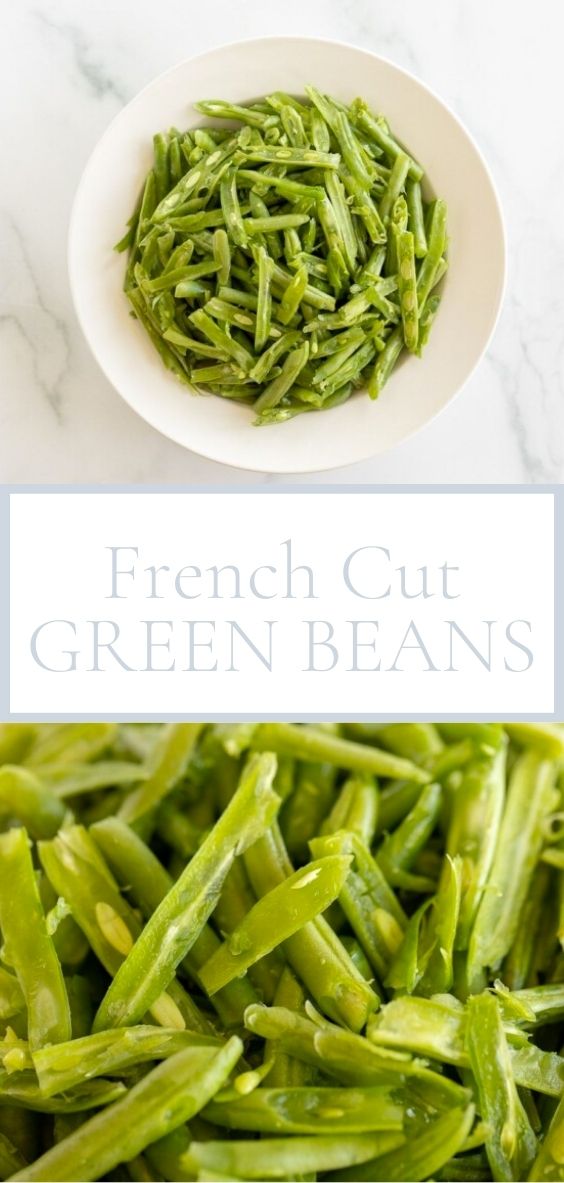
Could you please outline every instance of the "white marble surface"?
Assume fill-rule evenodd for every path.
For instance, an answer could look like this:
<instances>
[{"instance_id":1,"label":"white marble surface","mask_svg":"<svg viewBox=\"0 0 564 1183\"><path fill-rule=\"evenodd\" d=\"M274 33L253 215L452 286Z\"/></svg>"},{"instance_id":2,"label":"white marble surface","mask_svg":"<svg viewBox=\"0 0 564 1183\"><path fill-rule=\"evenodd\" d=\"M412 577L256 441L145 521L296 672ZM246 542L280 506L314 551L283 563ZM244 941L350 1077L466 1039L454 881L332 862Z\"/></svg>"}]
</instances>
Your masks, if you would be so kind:
<instances>
[{"instance_id":1,"label":"white marble surface","mask_svg":"<svg viewBox=\"0 0 564 1183\"><path fill-rule=\"evenodd\" d=\"M0 404L0 479L4 482L253 482L268 479L204 461L161 437L125 406L100 373L82 337L71 307L65 263L67 223L74 190L90 151L113 115L150 79L176 61L227 41L262 34L299 32L348 40L386 55L417 74L452 105L481 144L495 176L505 209L510 251L509 287L503 315L487 358L451 407L425 431L384 457L326 475L325 480L391 482L554 482L564 480L564 404L562 382L564 351L564 144L562 112L562 6L554 0L471 0L287 0L269 4L257 0L63 0L5 0L0 7L2 151L0 342L3 376Z\"/></svg>"}]
</instances>

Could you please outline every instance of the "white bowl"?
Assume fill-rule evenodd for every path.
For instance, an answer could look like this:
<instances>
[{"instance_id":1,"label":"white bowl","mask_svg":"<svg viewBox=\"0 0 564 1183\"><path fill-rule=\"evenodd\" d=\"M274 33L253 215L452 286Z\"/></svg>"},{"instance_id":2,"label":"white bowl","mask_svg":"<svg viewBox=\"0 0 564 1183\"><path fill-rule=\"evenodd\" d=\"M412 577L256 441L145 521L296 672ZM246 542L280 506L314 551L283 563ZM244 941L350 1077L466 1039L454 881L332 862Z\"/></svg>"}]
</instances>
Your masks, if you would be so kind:
<instances>
[{"instance_id":1,"label":"white bowl","mask_svg":"<svg viewBox=\"0 0 564 1183\"><path fill-rule=\"evenodd\" d=\"M454 397L483 355L494 328L502 300L505 275L505 241L500 205L487 166L469 134L448 108L418 80L383 58L344 43L297 37L271 37L227 45L180 64L150 83L112 122L90 157L76 195L69 232L69 270L75 308L88 342L106 376L129 405L160 432L204 457L240 468L273 473L319 471L359 461L388 450L428 423ZM307 82L348 102L358 95L388 118L393 131L425 168L428 185L448 202L449 266L442 303L423 359L408 358L392 375L377 403L360 390L345 405L323 413L307 413L285 423L254 428L252 409L212 396L194 395L165 369L141 327L131 316L122 289L125 259L112 250L133 208L152 159L152 134L173 125L191 128L202 121L191 105L201 98L223 98L242 103L278 89L299 95Z\"/></svg>"}]
</instances>

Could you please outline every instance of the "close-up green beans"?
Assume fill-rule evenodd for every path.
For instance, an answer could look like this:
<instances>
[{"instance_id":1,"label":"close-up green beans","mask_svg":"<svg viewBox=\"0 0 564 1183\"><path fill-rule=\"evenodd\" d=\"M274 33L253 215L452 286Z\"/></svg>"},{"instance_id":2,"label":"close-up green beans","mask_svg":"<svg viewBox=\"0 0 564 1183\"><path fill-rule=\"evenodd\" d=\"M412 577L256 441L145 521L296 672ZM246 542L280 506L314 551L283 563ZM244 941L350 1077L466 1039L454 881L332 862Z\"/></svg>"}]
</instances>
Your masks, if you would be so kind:
<instances>
[{"instance_id":1,"label":"close-up green beans","mask_svg":"<svg viewBox=\"0 0 564 1183\"><path fill-rule=\"evenodd\" d=\"M256 425L281 422L298 414L338 406L360 388L376 399L403 353L421 357L440 301L439 286L447 269L446 204L425 179L422 167L395 138L383 114L373 113L359 97L348 105L307 85L301 99L277 91L245 107L214 99L195 104L207 125L153 136L153 162L127 230L115 249L128 253L124 289L132 310L166 366L194 392L209 392L254 408Z\"/></svg>"},{"instance_id":2,"label":"close-up green beans","mask_svg":"<svg viewBox=\"0 0 564 1183\"><path fill-rule=\"evenodd\" d=\"M564 1181L564 724L537 723L91 723L76 724L1 724L0 737L0 1179L167 1181L309 1180ZM309 118L279 95L280 120L296 157L307 151ZM331 128L349 168L369 168L361 145L340 111ZM333 155L322 104L310 126L320 153ZM417 165L408 161L395 169L408 183L406 209L417 208ZM228 266L229 235L215 241L218 266ZM245 115L252 132L270 108L259 103ZM414 231L400 229L398 258L410 233L417 258L423 246ZM162 202L167 196L166 174L154 172ZM227 200L237 202L232 178L226 171Z\"/></svg>"}]
</instances>

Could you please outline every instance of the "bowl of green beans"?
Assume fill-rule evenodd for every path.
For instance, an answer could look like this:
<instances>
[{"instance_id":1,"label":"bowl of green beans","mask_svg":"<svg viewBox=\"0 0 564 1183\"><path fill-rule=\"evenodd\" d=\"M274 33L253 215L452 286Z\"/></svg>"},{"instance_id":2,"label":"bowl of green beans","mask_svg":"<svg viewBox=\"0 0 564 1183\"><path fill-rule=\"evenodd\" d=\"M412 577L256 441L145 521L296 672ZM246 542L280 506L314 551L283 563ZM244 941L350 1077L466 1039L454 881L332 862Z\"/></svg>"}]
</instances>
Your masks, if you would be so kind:
<instances>
[{"instance_id":1,"label":"bowl of green beans","mask_svg":"<svg viewBox=\"0 0 564 1183\"><path fill-rule=\"evenodd\" d=\"M564 1125L563 834L564 724L531 722L261 723L100 723L0 724L0 1171L3 1179L32 1183L81 1180L215 1181L447 1181L561 1180Z\"/></svg>"},{"instance_id":2,"label":"bowl of green beans","mask_svg":"<svg viewBox=\"0 0 564 1183\"><path fill-rule=\"evenodd\" d=\"M501 305L505 273L505 242L500 207L488 169L471 138L449 109L415 78L384 59L351 46L303 38L268 38L230 45L181 64L146 87L114 120L91 156L75 199L69 238L70 278L76 309L90 345L108 378L129 404L158 430L195 452L233 466L265 472L305 472L337 467L386 451L429 422L460 389L486 349Z\"/></svg>"}]
</instances>

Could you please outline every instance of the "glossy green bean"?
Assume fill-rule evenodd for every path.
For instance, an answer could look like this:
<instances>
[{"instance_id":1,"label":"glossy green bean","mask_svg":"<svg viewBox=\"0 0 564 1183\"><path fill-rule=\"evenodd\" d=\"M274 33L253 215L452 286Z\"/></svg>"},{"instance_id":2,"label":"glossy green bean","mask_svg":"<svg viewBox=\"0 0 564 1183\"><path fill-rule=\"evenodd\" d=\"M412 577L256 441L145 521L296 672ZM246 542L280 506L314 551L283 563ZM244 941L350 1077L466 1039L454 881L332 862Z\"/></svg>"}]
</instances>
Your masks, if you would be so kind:
<instances>
[{"instance_id":1,"label":"glossy green bean","mask_svg":"<svg viewBox=\"0 0 564 1183\"><path fill-rule=\"evenodd\" d=\"M133 1158L152 1142L164 1136L198 1112L222 1085L240 1057L243 1044L234 1036L221 1050L193 1046L180 1052L155 1068L114 1105L93 1117L62 1142L55 1146L14 1178L30 1181L80 1179L86 1180L99 1178L121 1161Z\"/></svg>"},{"instance_id":2,"label":"glossy green bean","mask_svg":"<svg viewBox=\"0 0 564 1183\"><path fill-rule=\"evenodd\" d=\"M52 939L48 932L35 878L27 833L23 828L0 833L0 926L3 938L3 959L6 965L14 969L26 1003L29 1041L31 1049L39 1048L47 1043L56 1043L70 1038L71 1026L68 998L61 968Z\"/></svg>"},{"instance_id":3,"label":"glossy green bean","mask_svg":"<svg viewBox=\"0 0 564 1183\"><path fill-rule=\"evenodd\" d=\"M182 874L152 915L117 973L98 1010L93 1030L134 1024L166 989L175 974L176 967L190 949L213 910L226 875L236 856L257 840L272 821L279 806L279 799L271 787L276 765L273 757L266 754L250 761L243 775L237 792Z\"/></svg>"}]
</instances>

